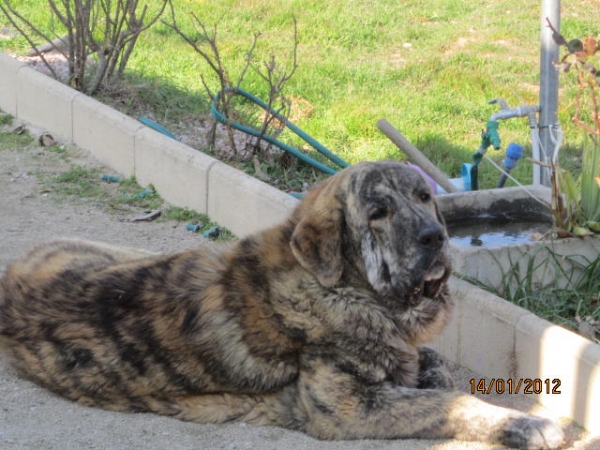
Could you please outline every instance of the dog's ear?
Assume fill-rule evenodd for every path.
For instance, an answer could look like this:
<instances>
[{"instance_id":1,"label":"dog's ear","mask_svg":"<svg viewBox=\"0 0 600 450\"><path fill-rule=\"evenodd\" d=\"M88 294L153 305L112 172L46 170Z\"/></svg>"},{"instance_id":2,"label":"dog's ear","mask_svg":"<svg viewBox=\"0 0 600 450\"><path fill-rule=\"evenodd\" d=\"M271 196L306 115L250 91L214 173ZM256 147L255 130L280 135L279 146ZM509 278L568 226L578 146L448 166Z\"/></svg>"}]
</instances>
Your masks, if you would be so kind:
<instances>
[{"instance_id":1,"label":"dog's ear","mask_svg":"<svg viewBox=\"0 0 600 450\"><path fill-rule=\"evenodd\" d=\"M336 284L342 276L343 268L341 249L341 237L343 222L343 207L334 195L335 190L333 185L338 183L328 183L314 192L310 192L297 211L299 220L294 230L290 244L293 253L301 266L313 274L323 286L330 287Z\"/></svg>"}]
</instances>

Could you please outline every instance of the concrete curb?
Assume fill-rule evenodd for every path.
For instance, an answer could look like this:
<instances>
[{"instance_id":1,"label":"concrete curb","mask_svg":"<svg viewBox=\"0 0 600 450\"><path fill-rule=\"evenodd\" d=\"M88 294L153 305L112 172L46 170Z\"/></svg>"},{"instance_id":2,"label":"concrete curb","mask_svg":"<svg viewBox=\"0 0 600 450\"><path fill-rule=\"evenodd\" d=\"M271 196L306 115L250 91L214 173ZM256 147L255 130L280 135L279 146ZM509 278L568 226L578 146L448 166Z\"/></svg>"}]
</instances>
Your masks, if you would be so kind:
<instances>
[{"instance_id":1,"label":"concrete curb","mask_svg":"<svg viewBox=\"0 0 600 450\"><path fill-rule=\"evenodd\" d=\"M153 184L165 199L178 206L187 206L204 213L239 236L243 236L278 223L286 217L299 201L270 186L146 127L142 124L44 75L39 74L5 54L0 53L0 109L89 151L100 160L125 176L135 175L142 185ZM496 382L494 390L511 380L514 385L521 379L541 380L530 387L541 403L562 415L572 418L594 433L600 432L600 346L584 339L457 278L452 278L451 288L458 305L453 321L444 334L433 343L445 356ZM547 379L551 389L554 379L560 380L560 394L545 393Z\"/></svg>"}]
</instances>

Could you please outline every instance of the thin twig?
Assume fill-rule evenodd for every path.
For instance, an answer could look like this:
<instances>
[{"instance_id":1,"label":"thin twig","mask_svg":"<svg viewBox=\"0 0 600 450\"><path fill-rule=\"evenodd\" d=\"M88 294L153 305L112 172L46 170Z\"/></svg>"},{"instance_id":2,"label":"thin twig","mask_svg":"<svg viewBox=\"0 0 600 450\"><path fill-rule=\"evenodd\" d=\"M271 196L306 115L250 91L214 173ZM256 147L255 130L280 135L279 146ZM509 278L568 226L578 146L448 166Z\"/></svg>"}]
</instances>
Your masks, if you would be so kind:
<instances>
[{"instance_id":1,"label":"thin twig","mask_svg":"<svg viewBox=\"0 0 600 450\"><path fill-rule=\"evenodd\" d=\"M4 0L4 6L0 3L0 9L14 27L26 40L32 48L37 48L27 32L20 27L18 23L14 20L13 15L20 20L35 33L45 39L47 41L51 43L52 39L50 39L29 21L21 15L9 4L7 0ZM43 54L39 54L40 57L43 63L48 69L55 79L60 79L52 66L46 59ZM5 9L5 5L7 9Z\"/></svg>"}]
</instances>

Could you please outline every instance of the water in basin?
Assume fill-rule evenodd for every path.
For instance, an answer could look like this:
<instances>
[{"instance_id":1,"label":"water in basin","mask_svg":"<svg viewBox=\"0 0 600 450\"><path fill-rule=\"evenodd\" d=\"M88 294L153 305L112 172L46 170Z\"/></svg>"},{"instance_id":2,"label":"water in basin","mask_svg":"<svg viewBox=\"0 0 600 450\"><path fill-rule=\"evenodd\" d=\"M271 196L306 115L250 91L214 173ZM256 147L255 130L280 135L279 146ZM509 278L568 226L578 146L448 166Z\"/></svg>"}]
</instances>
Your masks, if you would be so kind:
<instances>
[{"instance_id":1,"label":"water in basin","mask_svg":"<svg viewBox=\"0 0 600 450\"><path fill-rule=\"evenodd\" d=\"M449 236L451 241L459 245L467 246L488 247L506 245L512 245L524 243L539 239L548 232L551 226L550 220L543 218L538 218L532 217L531 220L517 219L505 216L482 216L460 220L455 220L447 224Z\"/></svg>"}]
</instances>

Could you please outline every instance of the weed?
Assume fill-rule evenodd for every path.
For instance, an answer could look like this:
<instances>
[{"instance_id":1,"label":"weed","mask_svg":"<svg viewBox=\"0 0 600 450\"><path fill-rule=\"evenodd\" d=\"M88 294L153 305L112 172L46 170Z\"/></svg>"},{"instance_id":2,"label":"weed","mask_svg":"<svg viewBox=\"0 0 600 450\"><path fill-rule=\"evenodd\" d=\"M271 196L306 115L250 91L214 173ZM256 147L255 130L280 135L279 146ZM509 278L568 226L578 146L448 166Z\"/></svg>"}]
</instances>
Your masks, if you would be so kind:
<instances>
[{"instance_id":1,"label":"weed","mask_svg":"<svg viewBox=\"0 0 600 450\"><path fill-rule=\"evenodd\" d=\"M467 280L558 325L563 326L576 332L580 332L582 319L592 323L600 323L600 257L590 261L578 255L561 255L554 252L551 246L543 246L532 254L524 253L508 262L509 269L504 271L499 285L494 286L471 279ZM600 328L597 337L587 335L585 336L600 343ZM499 271L505 265L497 264ZM542 279L554 281L542 283Z\"/></svg>"},{"instance_id":2,"label":"weed","mask_svg":"<svg viewBox=\"0 0 600 450\"><path fill-rule=\"evenodd\" d=\"M19 149L24 148L32 144L34 140L28 133L23 133L19 134L8 132L4 132L0 131L0 150L13 149Z\"/></svg>"},{"instance_id":3,"label":"weed","mask_svg":"<svg viewBox=\"0 0 600 450\"><path fill-rule=\"evenodd\" d=\"M66 171L46 180L53 193L63 200L74 197L83 197L98 200L105 199L106 195L99 185L98 181L101 175L100 170L95 168L87 169L80 166L74 166Z\"/></svg>"},{"instance_id":4,"label":"weed","mask_svg":"<svg viewBox=\"0 0 600 450\"><path fill-rule=\"evenodd\" d=\"M13 116L9 114L5 114L0 111L0 125L11 125L13 121Z\"/></svg>"},{"instance_id":5,"label":"weed","mask_svg":"<svg viewBox=\"0 0 600 450\"><path fill-rule=\"evenodd\" d=\"M127 179L120 180L117 185L117 193L111 200L111 204L116 207L127 205L135 206L140 209L151 210L159 208L162 205L163 201L152 185L150 185L145 189L139 186L135 177L133 176Z\"/></svg>"},{"instance_id":6,"label":"weed","mask_svg":"<svg viewBox=\"0 0 600 450\"><path fill-rule=\"evenodd\" d=\"M42 181L48 188L57 202L63 202L78 199L91 200L98 206L114 211L120 211L125 214L130 214L142 211L162 209L162 213L159 220L201 224L199 231L204 232L217 225L208 216L186 208L167 206L151 184L146 189L139 186L135 177L121 179L114 183L109 183L102 181L102 170L98 168L87 168L79 166L73 166L64 172L52 177L42 178ZM227 229L220 227L219 240L230 240L236 237Z\"/></svg>"}]
</instances>

